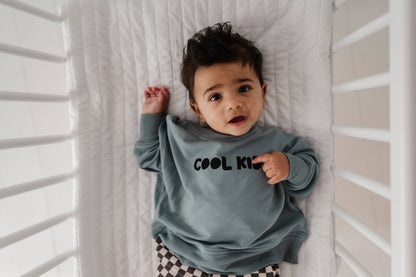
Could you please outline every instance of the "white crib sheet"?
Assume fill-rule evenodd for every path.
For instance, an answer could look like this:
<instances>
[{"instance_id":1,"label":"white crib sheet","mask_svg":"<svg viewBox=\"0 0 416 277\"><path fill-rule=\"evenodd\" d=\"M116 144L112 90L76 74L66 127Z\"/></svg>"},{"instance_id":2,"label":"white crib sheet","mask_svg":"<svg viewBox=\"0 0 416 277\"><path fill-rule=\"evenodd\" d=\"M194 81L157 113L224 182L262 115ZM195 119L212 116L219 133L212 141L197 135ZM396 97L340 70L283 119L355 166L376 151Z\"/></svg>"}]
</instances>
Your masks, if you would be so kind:
<instances>
[{"instance_id":1,"label":"white crib sheet","mask_svg":"<svg viewBox=\"0 0 416 277\"><path fill-rule=\"evenodd\" d=\"M185 89L180 82L180 67L183 46L191 35L202 28L219 22L230 21L236 31L256 43L264 55L264 77L268 87L265 110L261 119L262 123L276 125L309 141L317 151L320 159L320 178L317 187L307 200L299 203L307 218L310 236L299 252L299 265L282 264L282 276L311 276L315 277L334 276L333 229L331 211L333 196L333 179L330 169L333 159L333 141L330 130L332 118L332 97L330 91L330 45L332 9L330 0L222 0L162 0L156 1L146 0L92 1L70 0L62 5L61 10L64 20L65 45L68 53L68 88L71 99L71 121L75 137L74 146L74 159L78 168L76 181L78 190L76 201L78 206L77 243L80 249L79 270L82 276L121 276L152 276L155 264L153 246L150 234L150 226L153 210L153 195L154 175L138 169L133 154L133 146L138 136L139 114L143 99L142 92L148 86L166 85L172 93L169 112L191 120L197 119L189 107Z\"/></svg>"}]
</instances>

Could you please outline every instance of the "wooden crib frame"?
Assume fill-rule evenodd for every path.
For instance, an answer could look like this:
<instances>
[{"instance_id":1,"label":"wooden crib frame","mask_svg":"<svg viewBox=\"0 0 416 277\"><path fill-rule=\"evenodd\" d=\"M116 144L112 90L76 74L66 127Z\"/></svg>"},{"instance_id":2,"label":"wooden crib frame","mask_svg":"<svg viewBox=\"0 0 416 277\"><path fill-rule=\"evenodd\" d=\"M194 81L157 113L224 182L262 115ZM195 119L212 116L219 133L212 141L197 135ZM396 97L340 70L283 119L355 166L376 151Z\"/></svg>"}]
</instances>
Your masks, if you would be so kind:
<instances>
[{"instance_id":1,"label":"wooden crib frame","mask_svg":"<svg viewBox=\"0 0 416 277\"><path fill-rule=\"evenodd\" d=\"M331 87L334 94L384 86L390 86L390 130L348 127L344 126L332 126L334 134L390 143L390 186L334 165L333 170L335 174L391 201L391 238L388 239L335 203L333 207L334 214L339 216L391 257L391 277L411 277L416 276L416 126L414 121L416 117L416 80L416 10L416 2L412 0L390 0L390 11L338 41L334 42L332 48L334 56L340 50L384 28L389 28L389 54L390 72L354 80ZM72 210L0 238L0 249L4 248L75 217L75 209ZM62 175L46 177L26 183L0 188L0 200L55 184L73 178L74 171ZM62 135L6 139L0 140L0 150L57 143L64 141L71 141L71 133ZM0 90L0 101L42 102L63 103L70 101L68 96L61 96ZM67 58L3 43L0 43L0 53L63 64ZM19 1L9 0L0 0L0 4L61 25L61 17L57 15ZM21 276L39 276L71 258L76 259L79 249L72 249L57 256L25 273ZM345 261L358 276L373 276L336 240L335 247L336 254ZM333 0L333 11L340 8L347 0Z\"/></svg>"}]
</instances>

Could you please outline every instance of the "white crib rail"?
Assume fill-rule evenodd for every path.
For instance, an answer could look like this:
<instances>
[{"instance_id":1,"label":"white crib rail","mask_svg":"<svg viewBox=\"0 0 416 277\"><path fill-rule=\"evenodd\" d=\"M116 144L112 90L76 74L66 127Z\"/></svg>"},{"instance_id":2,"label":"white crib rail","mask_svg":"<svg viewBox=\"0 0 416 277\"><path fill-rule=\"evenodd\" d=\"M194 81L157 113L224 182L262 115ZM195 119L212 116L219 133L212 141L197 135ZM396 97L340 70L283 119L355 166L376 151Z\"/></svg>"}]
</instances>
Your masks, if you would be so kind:
<instances>
[{"instance_id":1,"label":"white crib rail","mask_svg":"<svg viewBox=\"0 0 416 277\"><path fill-rule=\"evenodd\" d=\"M389 21L389 14L387 13L374 20L357 30L353 32L333 45L333 50L331 51L335 52L343 48L353 44L362 39L367 37L376 32L387 27L388 27Z\"/></svg>"},{"instance_id":2,"label":"white crib rail","mask_svg":"<svg viewBox=\"0 0 416 277\"><path fill-rule=\"evenodd\" d=\"M390 81L389 77L389 73L381 73L383 74L378 74L373 76L357 79L353 81L347 82L343 84L333 86L332 88L332 92L335 93L349 92L366 89L380 87L384 86L389 85Z\"/></svg>"},{"instance_id":3,"label":"white crib rail","mask_svg":"<svg viewBox=\"0 0 416 277\"><path fill-rule=\"evenodd\" d=\"M337 166L332 167L334 174L361 186L391 201L391 240L389 240L349 213L338 205L334 204L333 210L335 214L342 218L381 249L391 256L391 276L404 277L416 276L416 199L416 128L415 124L416 114L416 83L415 79L416 75L416 2L412 0L390 0L390 12L383 15L348 35L334 44L333 49L334 53L363 39L384 28L390 27L389 48L390 72L359 79L331 87L334 94L390 85L390 130L333 126L331 131L340 135L390 143L390 186ZM373 276L337 240L335 249L338 255L345 261L358 276ZM334 10L338 9L347 1L338 0L334 2Z\"/></svg>"},{"instance_id":4,"label":"white crib rail","mask_svg":"<svg viewBox=\"0 0 416 277\"><path fill-rule=\"evenodd\" d=\"M384 142L389 142L390 140L390 132L387 130L378 129L370 128L359 128L355 127L337 126L333 126L332 129L333 133L348 136L365 139Z\"/></svg>"},{"instance_id":5,"label":"white crib rail","mask_svg":"<svg viewBox=\"0 0 416 277\"><path fill-rule=\"evenodd\" d=\"M65 95L57 95L49 94L33 93L17 92L7 91L0 91L0 101L13 101L34 102L61 102L66 103L64 102L69 102L69 97Z\"/></svg>"},{"instance_id":6,"label":"white crib rail","mask_svg":"<svg viewBox=\"0 0 416 277\"><path fill-rule=\"evenodd\" d=\"M390 200L391 198L391 190L389 186L380 182L374 180L346 169L339 166L334 166L333 168L333 172L337 175L372 192Z\"/></svg>"},{"instance_id":7,"label":"white crib rail","mask_svg":"<svg viewBox=\"0 0 416 277\"><path fill-rule=\"evenodd\" d=\"M29 14L35 16L42 18L49 21L60 23L62 20L61 16L45 11L34 6L32 6L18 0L1 0L0 3L16 9Z\"/></svg>"},{"instance_id":8,"label":"white crib rail","mask_svg":"<svg viewBox=\"0 0 416 277\"><path fill-rule=\"evenodd\" d=\"M42 221L23 228L0 238L0 250L35 235L50 229L64 222L75 219L76 208L62 213ZM75 171L53 176L44 176L40 179L0 188L0 201L6 198L10 198L20 194L43 189L73 179ZM67 142L72 139L71 133L59 135L3 139L0 140L0 151L8 149L44 145L50 145L56 143ZM66 95L55 95L39 93L33 93L0 90L0 101L28 102L39 102L50 103L50 105L69 102L69 97ZM40 51L26 48L4 43L0 43L0 53L6 54L59 64L64 64L67 58ZM76 247L65 251L38 265L20 276L26 277L33 276L39 276L58 266L69 259L77 256L79 251ZM43 10L16 0L0 0L0 4L24 13L58 24L62 21L60 16ZM69 237L68 240L74 241L74 237ZM68 196L57 195L57 197L72 197ZM0 276L2 272L0 269Z\"/></svg>"},{"instance_id":9,"label":"white crib rail","mask_svg":"<svg viewBox=\"0 0 416 277\"><path fill-rule=\"evenodd\" d=\"M415 107L416 99L416 2L412 0L390 0L390 11L391 15L390 28L390 67L391 73L390 96L390 123L392 136L390 160L392 195L391 207L392 221L392 276L416 276L416 167L416 111Z\"/></svg>"},{"instance_id":10,"label":"white crib rail","mask_svg":"<svg viewBox=\"0 0 416 277\"><path fill-rule=\"evenodd\" d=\"M53 136L48 136L34 137L24 138L8 139L4 139L0 140L0 150L15 148L33 146L37 146L41 145L57 143L69 140L71 139L71 135L57 135Z\"/></svg>"},{"instance_id":11,"label":"white crib rail","mask_svg":"<svg viewBox=\"0 0 416 277\"><path fill-rule=\"evenodd\" d=\"M338 255L352 268L354 272L355 272L361 277L372 277L372 275L355 259L342 245L337 242L335 244L335 250L337 254Z\"/></svg>"},{"instance_id":12,"label":"white crib rail","mask_svg":"<svg viewBox=\"0 0 416 277\"><path fill-rule=\"evenodd\" d=\"M46 61L58 63L64 63L66 59L62 57L56 55L52 55L48 53L43 52L16 46L0 43L0 52L30 58Z\"/></svg>"},{"instance_id":13,"label":"white crib rail","mask_svg":"<svg viewBox=\"0 0 416 277\"><path fill-rule=\"evenodd\" d=\"M391 248L389 240L370 227L365 223L354 216L338 205L334 204L333 208L333 212L342 218L353 227L368 239L385 252L391 256Z\"/></svg>"},{"instance_id":14,"label":"white crib rail","mask_svg":"<svg viewBox=\"0 0 416 277\"><path fill-rule=\"evenodd\" d=\"M49 271L55 267L59 265L68 259L77 255L79 250L75 249L73 250L69 250L65 252L60 254L52 259L40 265L28 272L20 276L23 277L37 277Z\"/></svg>"},{"instance_id":15,"label":"white crib rail","mask_svg":"<svg viewBox=\"0 0 416 277\"><path fill-rule=\"evenodd\" d=\"M3 188L0 191L0 199L14 196L15 195L28 192L34 190L53 185L60 183L73 178L74 174L75 173L70 173L68 174L62 174L44 178L37 180L32 181Z\"/></svg>"}]
</instances>

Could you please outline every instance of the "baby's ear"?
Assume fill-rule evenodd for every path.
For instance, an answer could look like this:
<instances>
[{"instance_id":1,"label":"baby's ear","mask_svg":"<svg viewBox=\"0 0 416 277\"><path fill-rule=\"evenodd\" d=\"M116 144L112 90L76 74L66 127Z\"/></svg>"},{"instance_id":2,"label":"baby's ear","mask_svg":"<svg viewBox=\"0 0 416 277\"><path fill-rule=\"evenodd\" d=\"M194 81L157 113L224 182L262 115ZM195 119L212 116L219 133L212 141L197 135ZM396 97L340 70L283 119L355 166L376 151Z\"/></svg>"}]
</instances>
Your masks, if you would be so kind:
<instances>
[{"instance_id":1,"label":"baby's ear","mask_svg":"<svg viewBox=\"0 0 416 277\"><path fill-rule=\"evenodd\" d=\"M205 121L205 120L202 114L201 113L199 108L196 102L192 101L194 102L191 102L189 103L191 108L192 108L192 109L199 117L204 123Z\"/></svg>"},{"instance_id":2,"label":"baby's ear","mask_svg":"<svg viewBox=\"0 0 416 277\"><path fill-rule=\"evenodd\" d=\"M265 83L263 83L262 88L263 93L263 97L264 99L267 92L267 84Z\"/></svg>"}]
</instances>

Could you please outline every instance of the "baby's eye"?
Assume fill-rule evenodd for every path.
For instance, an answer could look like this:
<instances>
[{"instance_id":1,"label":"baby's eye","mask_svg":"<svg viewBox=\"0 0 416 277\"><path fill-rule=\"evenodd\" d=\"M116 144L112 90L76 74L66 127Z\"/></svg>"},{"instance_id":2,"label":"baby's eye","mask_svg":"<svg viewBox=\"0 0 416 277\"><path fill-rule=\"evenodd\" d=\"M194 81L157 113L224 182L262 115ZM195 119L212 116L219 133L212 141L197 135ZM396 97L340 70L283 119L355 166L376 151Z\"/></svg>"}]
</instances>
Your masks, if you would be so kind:
<instances>
[{"instance_id":1,"label":"baby's eye","mask_svg":"<svg viewBox=\"0 0 416 277\"><path fill-rule=\"evenodd\" d=\"M221 95L219 94L215 94L211 96L210 95L209 101L219 101L217 100L221 99Z\"/></svg>"},{"instance_id":2,"label":"baby's eye","mask_svg":"<svg viewBox=\"0 0 416 277\"><path fill-rule=\"evenodd\" d=\"M246 85L242 86L241 86L238 91L239 93L243 93L248 92L251 88L250 86Z\"/></svg>"}]
</instances>

